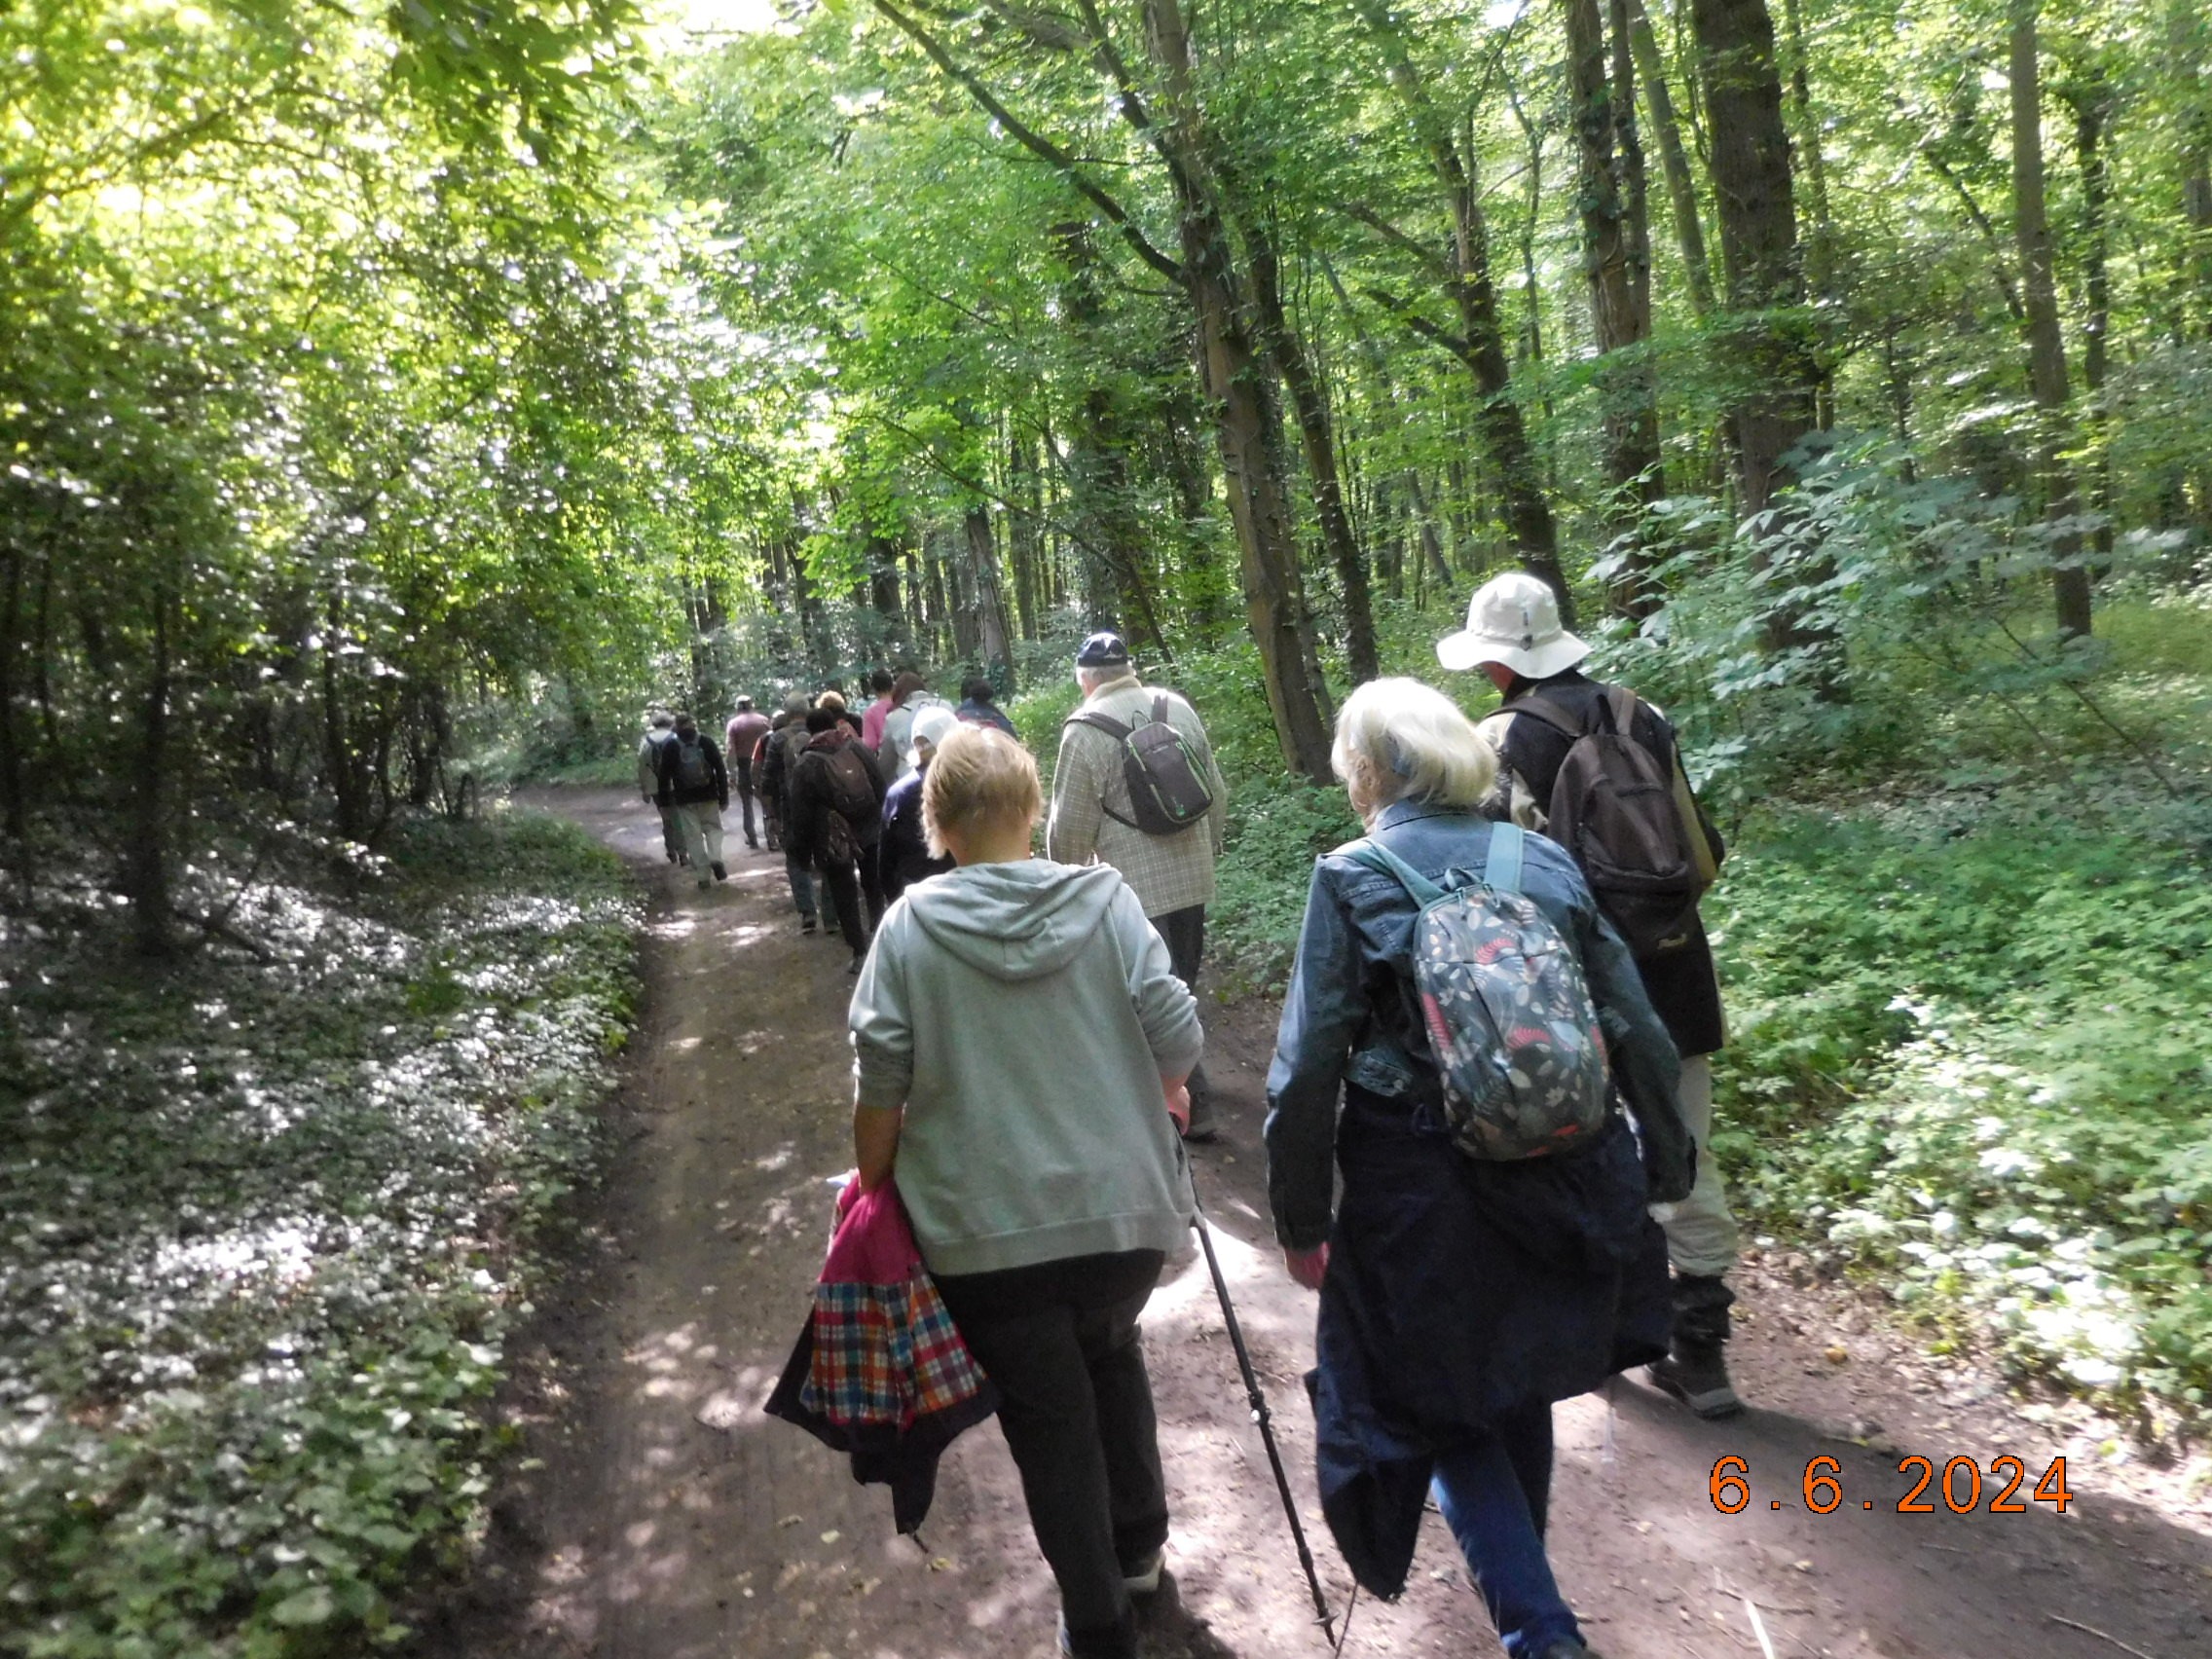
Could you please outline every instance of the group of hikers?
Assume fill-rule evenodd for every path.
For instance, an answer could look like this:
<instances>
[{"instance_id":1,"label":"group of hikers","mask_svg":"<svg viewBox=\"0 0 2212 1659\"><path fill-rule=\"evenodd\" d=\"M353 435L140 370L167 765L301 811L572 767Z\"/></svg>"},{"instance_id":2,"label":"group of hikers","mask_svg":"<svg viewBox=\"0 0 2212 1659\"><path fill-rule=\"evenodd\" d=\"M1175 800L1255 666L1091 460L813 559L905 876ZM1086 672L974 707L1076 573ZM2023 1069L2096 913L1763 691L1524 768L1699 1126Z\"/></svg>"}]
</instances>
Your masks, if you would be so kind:
<instances>
[{"instance_id":1,"label":"group of hikers","mask_svg":"<svg viewBox=\"0 0 2212 1659\"><path fill-rule=\"evenodd\" d=\"M1513 1659L1582 1659L1589 1651L1545 1556L1554 1405L1633 1367L1704 1419L1741 1411L1725 1363L1736 1234L1709 1144L1713 1054L1724 1038L1717 982L1698 905L1723 856L1660 710L1581 671L1589 646L1564 627L1550 587L1518 571L1485 584L1436 654L1446 671L1487 675L1504 703L1479 725L1439 690L1403 677L1362 684L1338 713L1331 762L1367 832L1316 860L1265 1096L1269 1199L1289 1275L1319 1296L1312 1395L1322 1513L1358 1584L1385 1598L1404 1589L1425 1503L1432 1494ZM1198 713L1177 693L1143 684L1119 636L1086 639L1075 661L1084 701L1063 726L1049 804L1034 760L984 697L953 710L902 675L859 717L833 691L730 726L730 750L757 779L805 929L816 921L809 878L822 873L854 955L855 1173L843 1201L893 1184L957 1334L990 1382L1035 1532L1061 1593L1060 1651L1088 1659L1137 1654L1136 1603L1159 1589L1170 1521L1138 1318L1197 1212L1184 1142L1214 1132L1195 987L1225 823L1226 790ZM655 793L697 864L707 813L683 816L700 769L661 748Z\"/></svg>"}]
</instances>

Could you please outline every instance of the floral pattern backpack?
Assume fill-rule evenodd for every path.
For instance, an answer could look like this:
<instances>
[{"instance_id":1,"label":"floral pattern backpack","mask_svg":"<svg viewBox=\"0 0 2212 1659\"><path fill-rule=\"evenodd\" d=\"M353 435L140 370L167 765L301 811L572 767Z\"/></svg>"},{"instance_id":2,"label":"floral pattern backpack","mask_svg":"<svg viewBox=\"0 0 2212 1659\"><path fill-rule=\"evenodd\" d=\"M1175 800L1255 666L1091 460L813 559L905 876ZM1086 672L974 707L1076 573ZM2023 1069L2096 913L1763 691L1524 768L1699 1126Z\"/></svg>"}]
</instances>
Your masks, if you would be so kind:
<instances>
[{"instance_id":1,"label":"floral pattern backpack","mask_svg":"<svg viewBox=\"0 0 2212 1659\"><path fill-rule=\"evenodd\" d=\"M1459 1152L1484 1161L1512 1161L1550 1155L1582 1146L1605 1124L1610 1085L1599 1019L1578 956L1548 918L1520 890L1526 832L1512 824L1494 824L1485 869L1479 878L1455 868L1439 885L1372 839L1353 844L1343 855L1400 882L1420 907L1413 929L1412 973L1421 1019L1442 1073L1446 1127Z\"/></svg>"}]
</instances>

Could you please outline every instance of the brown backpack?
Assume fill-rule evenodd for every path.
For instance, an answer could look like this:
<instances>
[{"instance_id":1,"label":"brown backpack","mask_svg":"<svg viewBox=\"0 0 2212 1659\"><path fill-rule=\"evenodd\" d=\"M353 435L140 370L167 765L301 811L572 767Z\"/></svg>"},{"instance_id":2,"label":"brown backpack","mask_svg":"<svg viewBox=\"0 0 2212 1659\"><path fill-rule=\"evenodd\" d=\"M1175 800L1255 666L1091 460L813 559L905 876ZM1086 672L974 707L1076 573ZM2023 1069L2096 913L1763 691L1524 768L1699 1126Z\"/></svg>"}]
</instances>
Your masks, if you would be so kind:
<instances>
[{"instance_id":1,"label":"brown backpack","mask_svg":"<svg viewBox=\"0 0 2212 1659\"><path fill-rule=\"evenodd\" d=\"M1575 856L1601 907L1641 962L1663 956L1689 942L1700 899L1712 882L1714 860L1687 792L1656 755L1632 735L1638 701L1630 689L1605 686L1586 725L1539 695L1519 698L1503 712L1529 715L1571 740L1548 801L1545 833Z\"/></svg>"}]
</instances>

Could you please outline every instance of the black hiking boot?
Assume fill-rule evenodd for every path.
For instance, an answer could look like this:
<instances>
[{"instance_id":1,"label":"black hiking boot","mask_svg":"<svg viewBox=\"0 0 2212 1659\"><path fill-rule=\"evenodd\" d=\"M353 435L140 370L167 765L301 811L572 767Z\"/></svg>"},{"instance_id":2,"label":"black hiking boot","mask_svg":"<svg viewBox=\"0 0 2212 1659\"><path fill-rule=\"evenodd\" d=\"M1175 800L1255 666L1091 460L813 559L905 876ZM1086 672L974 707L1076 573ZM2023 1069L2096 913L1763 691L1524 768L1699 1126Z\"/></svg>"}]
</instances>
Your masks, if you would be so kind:
<instances>
[{"instance_id":1,"label":"black hiking boot","mask_svg":"<svg viewBox=\"0 0 2212 1659\"><path fill-rule=\"evenodd\" d=\"M715 880L727 881L727 871L724 863L718 861L713 863L711 866Z\"/></svg>"},{"instance_id":2,"label":"black hiking boot","mask_svg":"<svg viewBox=\"0 0 2212 1659\"><path fill-rule=\"evenodd\" d=\"M818 920L812 916L806 916L801 919L800 933L804 936L813 936L818 930Z\"/></svg>"},{"instance_id":3,"label":"black hiking boot","mask_svg":"<svg viewBox=\"0 0 2212 1659\"><path fill-rule=\"evenodd\" d=\"M1725 1363L1722 1344L1686 1343L1677 1340L1669 1355L1646 1369L1652 1386L1685 1404L1700 1419L1716 1420L1738 1416L1746 1409L1732 1386Z\"/></svg>"},{"instance_id":4,"label":"black hiking boot","mask_svg":"<svg viewBox=\"0 0 2212 1659\"><path fill-rule=\"evenodd\" d=\"M855 952L852 956L846 971L848 976L857 977L861 972L866 958L864 952Z\"/></svg>"},{"instance_id":5,"label":"black hiking boot","mask_svg":"<svg viewBox=\"0 0 2212 1659\"><path fill-rule=\"evenodd\" d=\"M1599 1655L1579 1640L1572 1638L1565 1638L1555 1641L1545 1648L1538 1659L1602 1659Z\"/></svg>"}]
</instances>

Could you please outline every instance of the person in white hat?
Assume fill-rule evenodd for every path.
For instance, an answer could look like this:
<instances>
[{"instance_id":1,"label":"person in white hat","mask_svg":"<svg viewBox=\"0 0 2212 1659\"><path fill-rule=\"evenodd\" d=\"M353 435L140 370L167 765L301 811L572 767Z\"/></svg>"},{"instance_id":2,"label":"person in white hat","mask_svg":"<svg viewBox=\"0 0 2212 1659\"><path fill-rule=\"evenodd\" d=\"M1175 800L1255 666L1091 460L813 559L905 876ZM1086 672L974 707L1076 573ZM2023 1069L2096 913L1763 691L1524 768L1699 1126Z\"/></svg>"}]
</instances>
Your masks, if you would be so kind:
<instances>
[{"instance_id":1,"label":"person in white hat","mask_svg":"<svg viewBox=\"0 0 2212 1659\"><path fill-rule=\"evenodd\" d=\"M1437 642L1438 661L1453 672L1482 671L1502 693L1504 705L1478 727L1501 764L1492 811L1534 831L1550 831L1580 858L1601 903L1632 947L1648 994L1682 1056L1679 1107L1699 1150L1696 1185L1687 1200L1653 1207L1668 1236L1676 1295L1672 1353L1649 1372L1653 1383L1709 1419L1742 1411L1724 1363L1733 1294L1724 1279L1738 1257L1738 1233L1709 1143L1713 1112L1711 1055L1724 1044L1724 1020L1712 951L1694 901L1714 876L1724 850L1719 835L1697 804L1682 767L1675 732L1661 711L1625 688L1601 683L1580 671L1591 647L1562 625L1556 595L1544 580L1516 571L1493 578L1472 595L1464 628ZM1605 852L1604 834L1620 834L1631 814L1591 810L1588 790L1601 767L1602 749L1582 740L1621 731L1649 757L1650 804L1679 827L1689 881L1665 925L1653 930L1634 908L1637 901L1593 866L1592 851ZM1607 863L1634 869L1642 849L1616 849ZM1602 787L1612 788L1626 775L1615 771Z\"/></svg>"},{"instance_id":2,"label":"person in white hat","mask_svg":"<svg viewBox=\"0 0 2212 1659\"><path fill-rule=\"evenodd\" d=\"M895 901L912 884L954 867L951 857L933 857L929 852L923 817L923 790L928 767L938 745L959 722L954 711L939 706L926 708L912 720L908 746L902 758L906 770L889 790L883 809L884 831L878 846L881 884L886 906Z\"/></svg>"}]
</instances>

